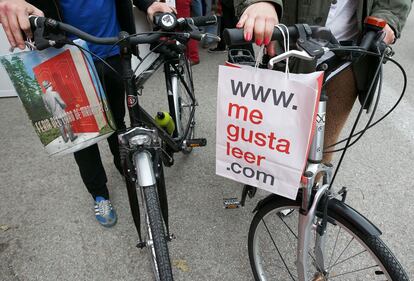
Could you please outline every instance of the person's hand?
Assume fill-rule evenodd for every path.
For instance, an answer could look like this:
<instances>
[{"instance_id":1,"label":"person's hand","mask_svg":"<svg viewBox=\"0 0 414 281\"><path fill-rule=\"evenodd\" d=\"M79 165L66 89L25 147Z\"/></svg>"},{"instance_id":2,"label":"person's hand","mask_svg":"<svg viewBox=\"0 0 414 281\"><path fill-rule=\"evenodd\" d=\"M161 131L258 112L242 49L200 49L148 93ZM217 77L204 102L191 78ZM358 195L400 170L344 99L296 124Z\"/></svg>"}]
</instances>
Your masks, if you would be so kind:
<instances>
[{"instance_id":1,"label":"person's hand","mask_svg":"<svg viewBox=\"0 0 414 281\"><path fill-rule=\"evenodd\" d=\"M259 2L251 5L245 10L236 26L238 28L244 28L244 39L247 41L251 41L254 34L255 41L258 46L263 44L268 46L268 52L274 53L274 48L272 43L271 45L271 39L274 28L279 22L275 7L272 3L268 2Z\"/></svg>"},{"instance_id":2,"label":"person's hand","mask_svg":"<svg viewBox=\"0 0 414 281\"><path fill-rule=\"evenodd\" d=\"M394 43L395 41L395 34L392 28L387 24L386 25L383 30L385 33L385 38L382 40L388 45L390 45Z\"/></svg>"},{"instance_id":3,"label":"person's hand","mask_svg":"<svg viewBox=\"0 0 414 281\"><path fill-rule=\"evenodd\" d=\"M30 28L30 24L27 16L31 15L44 16L43 12L32 5L23 0L0 0L0 21L6 34L8 40L10 44L13 48L18 47L23 50L25 47L22 31L25 33L28 38L32 38L32 34Z\"/></svg>"},{"instance_id":4,"label":"person's hand","mask_svg":"<svg viewBox=\"0 0 414 281\"><path fill-rule=\"evenodd\" d=\"M150 22L153 22L153 18L154 14L158 12L165 13L172 13L177 14L177 13L176 9L169 6L168 4L156 1L148 7L147 12L147 17Z\"/></svg>"}]
</instances>

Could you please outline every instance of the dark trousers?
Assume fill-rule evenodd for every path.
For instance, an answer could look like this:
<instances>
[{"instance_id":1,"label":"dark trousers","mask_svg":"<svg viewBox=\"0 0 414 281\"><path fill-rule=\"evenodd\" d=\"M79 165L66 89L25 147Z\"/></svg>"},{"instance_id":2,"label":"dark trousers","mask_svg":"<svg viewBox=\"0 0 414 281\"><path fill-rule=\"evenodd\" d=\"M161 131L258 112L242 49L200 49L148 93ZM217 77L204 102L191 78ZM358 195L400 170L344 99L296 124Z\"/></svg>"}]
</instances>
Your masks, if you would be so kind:
<instances>
[{"instance_id":1,"label":"dark trousers","mask_svg":"<svg viewBox=\"0 0 414 281\"><path fill-rule=\"evenodd\" d=\"M106 185L107 181L107 177L101 160L99 149L97 143L91 146L74 153L75 159L79 167L81 177L88 190L94 199L99 195L109 200L109 193ZM124 119L125 115L125 91L122 79L100 61L94 63L103 87L118 130L126 128ZM122 173L122 169L119 152L117 133L114 133L107 139L113 158L114 163L117 169ZM122 74L122 70L120 58L119 56L114 56L105 60L116 70Z\"/></svg>"}]
</instances>

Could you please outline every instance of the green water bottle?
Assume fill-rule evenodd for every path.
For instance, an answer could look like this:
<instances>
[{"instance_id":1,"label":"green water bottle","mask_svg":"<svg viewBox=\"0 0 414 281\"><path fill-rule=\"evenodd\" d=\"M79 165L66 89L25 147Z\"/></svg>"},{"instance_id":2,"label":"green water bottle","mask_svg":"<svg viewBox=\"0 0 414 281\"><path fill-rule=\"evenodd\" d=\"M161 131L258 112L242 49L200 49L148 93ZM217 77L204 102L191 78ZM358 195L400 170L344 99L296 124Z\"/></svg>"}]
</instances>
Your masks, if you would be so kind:
<instances>
[{"instance_id":1,"label":"green water bottle","mask_svg":"<svg viewBox=\"0 0 414 281\"><path fill-rule=\"evenodd\" d=\"M171 135L172 135L175 129L175 125L173 120L169 113L167 112L158 112L156 116L155 115L155 120L158 125L165 130Z\"/></svg>"}]
</instances>

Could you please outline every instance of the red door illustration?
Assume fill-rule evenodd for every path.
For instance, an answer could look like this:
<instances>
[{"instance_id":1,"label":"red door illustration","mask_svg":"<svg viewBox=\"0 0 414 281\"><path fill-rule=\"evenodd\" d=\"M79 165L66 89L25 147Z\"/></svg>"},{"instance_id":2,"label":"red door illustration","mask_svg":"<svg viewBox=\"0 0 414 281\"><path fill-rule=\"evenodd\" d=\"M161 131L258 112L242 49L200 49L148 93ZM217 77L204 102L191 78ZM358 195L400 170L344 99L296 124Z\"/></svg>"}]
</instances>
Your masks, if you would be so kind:
<instances>
[{"instance_id":1,"label":"red door illustration","mask_svg":"<svg viewBox=\"0 0 414 281\"><path fill-rule=\"evenodd\" d=\"M58 92L66 104L68 106L64 109L67 112L81 108L90 105L90 104L72 58L70 51L66 50L60 54L44 62L33 68L36 79L41 87L43 92L45 91L42 84L44 80L51 82L54 90ZM72 128L75 133L100 132L96 121L93 115L90 116L84 117L71 123Z\"/></svg>"}]
</instances>

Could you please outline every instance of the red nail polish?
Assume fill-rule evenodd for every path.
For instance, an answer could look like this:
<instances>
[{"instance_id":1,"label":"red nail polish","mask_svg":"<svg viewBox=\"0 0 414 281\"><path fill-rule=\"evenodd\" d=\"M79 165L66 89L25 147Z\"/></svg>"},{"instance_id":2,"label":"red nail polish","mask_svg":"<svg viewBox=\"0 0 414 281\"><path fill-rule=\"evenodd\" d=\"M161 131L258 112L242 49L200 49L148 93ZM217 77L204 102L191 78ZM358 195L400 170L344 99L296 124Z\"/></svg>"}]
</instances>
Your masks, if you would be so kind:
<instances>
[{"instance_id":1,"label":"red nail polish","mask_svg":"<svg viewBox=\"0 0 414 281\"><path fill-rule=\"evenodd\" d=\"M260 39L256 39L256 44L259 46L263 45L262 44L262 40Z\"/></svg>"},{"instance_id":2,"label":"red nail polish","mask_svg":"<svg viewBox=\"0 0 414 281\"><path fill-rule=\"evenodd\" d=\"M268 36L266 39L265 37L264 44L264 45L268 45L270 43L270 39Z\"/></svg>"},{"instance_id":3,"label":"red nail polish","mask_svg":"<svg viewBox=\"0 0 414 281\"><path fill-rule=\"evenodd\" d=\"M246 33L245 38L246 41L250 41L252 39L252 35L250 33Z\"/></svg>"}]
</instances>

